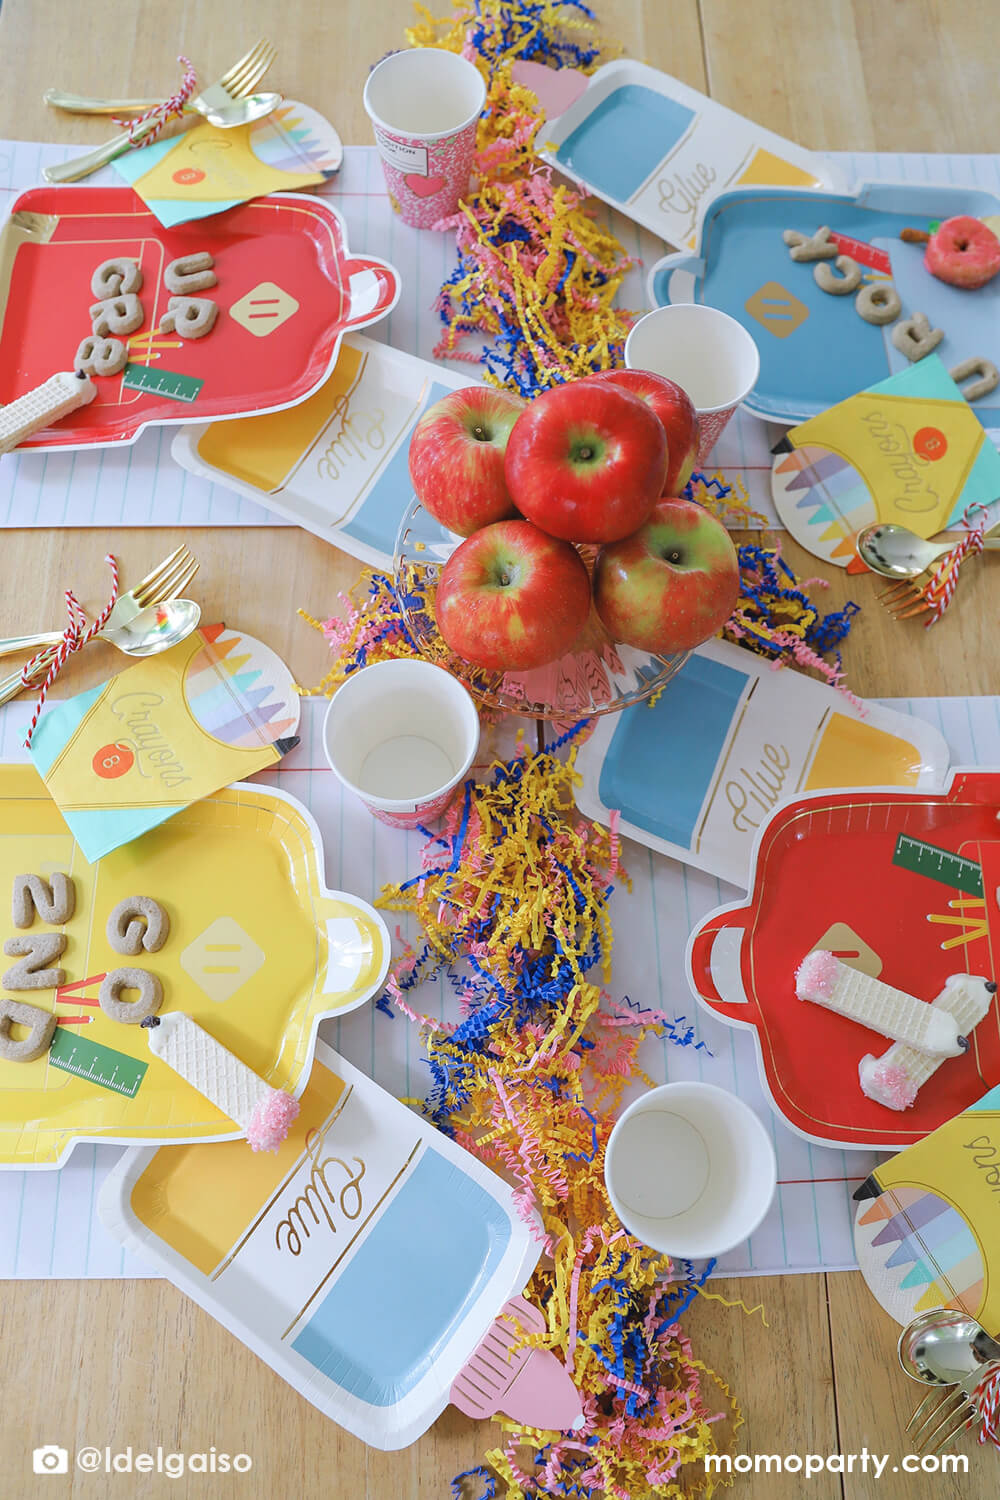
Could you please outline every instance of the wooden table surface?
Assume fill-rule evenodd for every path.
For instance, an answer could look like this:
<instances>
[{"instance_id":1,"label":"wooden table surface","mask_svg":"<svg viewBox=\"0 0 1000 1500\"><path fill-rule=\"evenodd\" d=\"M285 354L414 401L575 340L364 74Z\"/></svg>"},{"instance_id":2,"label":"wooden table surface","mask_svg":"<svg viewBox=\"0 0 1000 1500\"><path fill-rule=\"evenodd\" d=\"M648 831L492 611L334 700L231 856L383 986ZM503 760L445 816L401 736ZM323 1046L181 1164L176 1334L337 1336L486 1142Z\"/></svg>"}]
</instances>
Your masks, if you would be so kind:
<instances>
[{"instance_id":1,"label":"wooden table surface","mask_svg":"<svg viewBox=\"0 0 1000 1500\"><path fill-rule=\"evenodd\" d=\"M370 1451L326 1419L167 1282L8 1282L0 1291L0 1342L5 1412L0 1448L3 1497L210 1495L345 1500L447 1496L450 1476L477 1463L498 1432L448 1409L422 1441L395 1455ZM605 31L634 56L661 68L776 131L815 149L981 152L1000 140L1000 97L996 85L996 0L810 0L594 0ZM268 84L314 105L335 123L346 143L370 142L360 94L368 65L399 44L412 14L408 0L332 0L307 6L273 0L177 0L169 6L146 0L4 0L0 17L0 136L97 144L108 125L51 112L41 103L44 87L161 96L177 82L176 53L192 57L202 78L212 78L262 34L281 47ZM818 1500L942 1500L997 1493L998 1456L966 1444L971 1473L966 1477L893 1475L892 1467L907 1450L902 1430L916 1390L894 1367L895 1326L876 1306L856 1273L711 1282L716 1292L766 1307L767 1322L704 1300L684 1317L697 1355L718 1370L739 1396L747 1421L737 1441L741 1453L891 1454L889 1469L879 1483L872 1474L739 1478L735 1494L777 1500L806 1493ZM279 529L5 531L0 542L0 635L51 627L62 615L62 589L71 583L91 606L103 600L107 578L100 559L110 547L132 579L183 538L202 560L197 593L209 617L229 618L278 649L303 683L319 679L326 660L323 642L295 616L297 605L321 614L356 574L357 564L301 530ZM996 558L977 566L952 613L934 631L891 622L874 600L873 579L847 579L787 545L789 560L804 573L830 576L830 604L852 596L864 605L844 656L852 686L871 695L983 694L997 691L996 649L987 611ZM30 1449L45 1442L126 1449L247 1452L255 1463L251 1475L178 1483L163 1476L73 1476L58 1489L30 1474ZM110 648L96 648L74 670L74 686L97 680L117 666Z\"/></svg>"}]
</instances>

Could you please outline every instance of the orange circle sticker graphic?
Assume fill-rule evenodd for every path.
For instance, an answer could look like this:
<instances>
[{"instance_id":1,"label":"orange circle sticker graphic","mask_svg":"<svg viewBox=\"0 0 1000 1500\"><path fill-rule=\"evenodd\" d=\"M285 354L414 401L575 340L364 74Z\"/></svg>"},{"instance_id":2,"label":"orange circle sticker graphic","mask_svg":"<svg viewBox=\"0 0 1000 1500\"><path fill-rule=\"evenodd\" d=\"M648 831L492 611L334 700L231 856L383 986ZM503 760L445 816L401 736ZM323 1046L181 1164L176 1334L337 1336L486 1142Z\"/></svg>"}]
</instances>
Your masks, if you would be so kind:
<instances>
[{"instance_id":1,"label":"orange circle sticker graphic","mask_svg":"<svg viewBox=\"0 0 1000 1500\"><path fill-rule=\"evenodd\" d=\"M95 755L92 762L92 767L97 776L103 779L115 779L127 773L134 765L134 753L126 742L117 742L102 747Z\"/></svg>"},{"instance_id":2,"label":"orange circle sticker graphic","mask_svg":"<svg viewBox=\"0 0 1000 1500\"><path fill-rule=\"evenodd\" d=\"M172 180L179 185L194 185L204 180L206 173L198 168L190 167L184 167L173 173Z\"/></svg>"},{"instance_id":3,"label":"orange circle sticker graphic","mask_svg":"<svg viewBox=\"0 0 1000 1500\"><path fill-rule=\"evenodd\" d=\"M934 427L924 427L917 431L913 439L913 447L916 454L929 461L935 461L940 459L945 455L948 445L947 439L942 431Z\"/></svg>"}]
</instances>

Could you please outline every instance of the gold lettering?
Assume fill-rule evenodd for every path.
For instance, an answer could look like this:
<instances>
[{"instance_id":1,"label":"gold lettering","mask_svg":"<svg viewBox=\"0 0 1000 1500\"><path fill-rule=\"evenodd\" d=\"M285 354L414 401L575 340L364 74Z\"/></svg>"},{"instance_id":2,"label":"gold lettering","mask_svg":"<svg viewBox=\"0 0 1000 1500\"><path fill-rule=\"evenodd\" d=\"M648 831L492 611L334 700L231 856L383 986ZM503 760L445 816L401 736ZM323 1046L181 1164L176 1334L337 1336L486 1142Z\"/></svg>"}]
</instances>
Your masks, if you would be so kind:
<instances>
[{"instance_id":1,"label":"gold lettering","mask_svg":"<svg viewBox=\"0 0 1000 1500\"><path fill-rule=\"evenodd\" d=\"M356 1171L338 1156L321 1157L322 1136L313 1128L306 1135L306 1154L311 1163L309 1179L303 1191L296 1197L286 1215L277 1225L275 1231L275 1244L278 1250L285 1250L297 1257L302 1251L303 1241L310 1239L311 1231L320 1228L323 1219L331 1235L338 1232L333 1210L338 1208L345 1218L352 1220L359 1218L364 1206L360 1184L366 1173L366 1162L355 1156ZM339 1167L347 1177L346 1183L337 1191L327 1179L327 1170L333 1166ZM311 1216L311 1225L306 1216L306 1209Z\"/></svg>"}]
</instances>

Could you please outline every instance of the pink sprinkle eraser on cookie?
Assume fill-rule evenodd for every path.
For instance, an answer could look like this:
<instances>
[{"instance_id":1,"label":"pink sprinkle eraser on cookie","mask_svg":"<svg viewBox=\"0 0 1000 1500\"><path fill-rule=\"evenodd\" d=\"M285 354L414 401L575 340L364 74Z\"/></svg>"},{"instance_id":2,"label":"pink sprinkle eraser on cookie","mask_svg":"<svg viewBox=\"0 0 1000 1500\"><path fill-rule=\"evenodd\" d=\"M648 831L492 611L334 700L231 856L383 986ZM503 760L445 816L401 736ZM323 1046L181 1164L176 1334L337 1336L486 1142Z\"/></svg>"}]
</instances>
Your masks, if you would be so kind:
<instances>
[{"instance_id":1,"label":"pink sprinkle eraser on cookie","mask_svg":"<svg viewBox=\"0 0 1000 1500\"><path fill-rule=\"evenodd\" d=\"M291 1127L300 1110L299 1102L281 1090L272 1090L258 1101L246 1128L246 1138L253 1151L265 1150L275 1152L285 1140Z\"/></svg>"},{"instance_id":2,"label":"pink sprinkle eraser on cookie","mask_svg":"<svg viewBox=\"0 0 1000 1500\"><path fill-rule=\"evenodd\" d=\"M796 993L801 1000L809 997L803 991L807 991L829 998L832 993L838 970L838 961L834 954L827 950L815 950L807 955L800 965L796 973Z\"/></svg>"}]
</instances>

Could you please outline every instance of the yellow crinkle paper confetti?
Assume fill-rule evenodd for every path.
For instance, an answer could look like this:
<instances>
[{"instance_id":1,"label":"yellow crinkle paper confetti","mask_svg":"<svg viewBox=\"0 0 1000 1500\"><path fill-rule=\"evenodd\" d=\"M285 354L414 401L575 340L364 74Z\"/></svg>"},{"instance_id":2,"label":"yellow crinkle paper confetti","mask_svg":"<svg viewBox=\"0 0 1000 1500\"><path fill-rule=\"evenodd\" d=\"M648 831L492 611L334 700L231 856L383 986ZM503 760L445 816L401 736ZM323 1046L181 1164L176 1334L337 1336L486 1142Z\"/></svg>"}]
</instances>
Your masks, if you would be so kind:
<instances>
[{"instance_id":1,"label":"yellow crinkle paper confetti","mask_svg":"<svg viewBox=\"0 0 1000 1500\"><path fill-rule=\"evenodd\" d=\"M421 1029L433 1084L423 1109L438 1126L515 1184L515 1203L543 1247L527 1293L546 1315L547 1331L526 1340L556 1352L580 1390L586 1423L580 1433L541 1433L503 1417L504 1440L476 1471L483 1496L588 1495L627 1499L712 1493L715 1483L700 1461L716 1450L720 1422L732 1433L743 1419L726 1385L695 1358L677 1320L706 1276L651 1251L621 1229L602 1180L604 1151L625 1086L645 1077L636 1059L642 1038L655 1033L683 1046L697 1046L692 1029L661 1011L608 997L613 936L608 901L615 883L626 883L615 824L606 830L575 813L574 728L545 751L494 764L486 782L469 783L424 852L424 867L407 881L384 890L380 906L416 917L421 938L394 967L387 994ZM414 992L425 979L444 974L458 996L462 1019L450 1024L420 1013ZM455 1494L466 1493L467 1474L454 1480Z\"/></svg>"}]
</instances>

